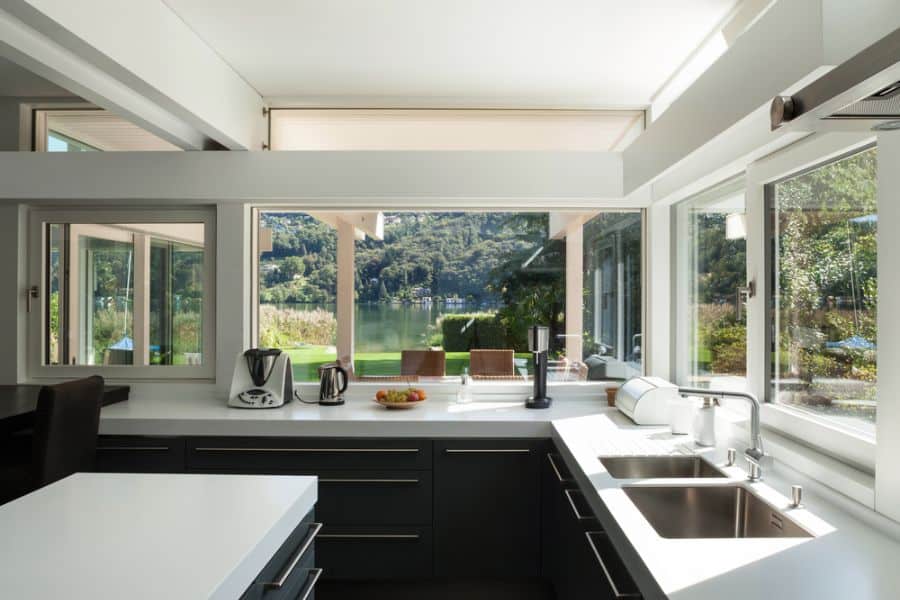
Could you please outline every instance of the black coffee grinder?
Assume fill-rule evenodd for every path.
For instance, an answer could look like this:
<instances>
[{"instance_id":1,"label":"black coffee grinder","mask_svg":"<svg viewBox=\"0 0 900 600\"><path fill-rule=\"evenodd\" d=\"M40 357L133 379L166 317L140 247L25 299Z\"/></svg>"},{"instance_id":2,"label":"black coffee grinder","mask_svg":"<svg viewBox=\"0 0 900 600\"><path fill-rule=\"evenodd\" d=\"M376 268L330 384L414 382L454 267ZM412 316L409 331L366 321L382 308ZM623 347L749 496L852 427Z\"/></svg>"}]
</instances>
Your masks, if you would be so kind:
<instances>
[{"instance_id":1,"label":"black coffee grinder","mask_svg":"<svg viewBox=\"0 0 900 600\"><path fill-rule=\"evenodd\" d=\"M526 400L524 407L534 409L544 409L550 407L552 399L546 395L549 340L549 327L535 325L528 328L528 340L529 350L533 355L534 377L533 375L534 386L533 395Z\"/></svg>"}]
</instances>

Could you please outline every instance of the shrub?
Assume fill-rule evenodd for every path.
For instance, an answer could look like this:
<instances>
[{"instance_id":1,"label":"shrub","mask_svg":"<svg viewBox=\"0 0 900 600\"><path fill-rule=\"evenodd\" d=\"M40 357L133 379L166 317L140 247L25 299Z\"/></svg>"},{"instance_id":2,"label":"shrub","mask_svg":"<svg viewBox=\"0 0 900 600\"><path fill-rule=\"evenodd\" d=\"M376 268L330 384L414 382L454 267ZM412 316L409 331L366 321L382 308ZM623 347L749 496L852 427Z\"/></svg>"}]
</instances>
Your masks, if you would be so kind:
<instances>
[{"instance_id":1,"label":"shrub","mask_svg":"<svg viewBox=\"0 0 900 600\"><path fill-rule=\"evenodd\" d=\"M335 317L331 312L318 308L308 311L304 311L287 308L278 308L271 305L261 304L259 316L260 345L266 347L287 348L301 344L324 345L335 345L337 326Z\"/></svg>"},{"instance_id":2,"label":"shrub","mask_svg":"<svg viewBox=\"0 0 900 600\"><path fill-rule=\"evenodd\" d=\"M446 314L441 319L441 328L444 350L450 352L459 352L477 349L503 348L508 345L506 329L496 314L490 313L471 313L469 314Z\"/></svg>"}]
</instances>

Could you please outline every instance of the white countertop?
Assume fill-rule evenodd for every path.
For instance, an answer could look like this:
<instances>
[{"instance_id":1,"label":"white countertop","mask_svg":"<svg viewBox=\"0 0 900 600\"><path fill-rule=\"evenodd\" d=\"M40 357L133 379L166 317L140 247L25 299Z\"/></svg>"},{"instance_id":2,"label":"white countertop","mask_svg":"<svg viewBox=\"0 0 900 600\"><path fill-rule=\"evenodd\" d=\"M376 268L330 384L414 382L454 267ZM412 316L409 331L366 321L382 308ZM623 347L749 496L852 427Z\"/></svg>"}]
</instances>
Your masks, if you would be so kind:
<instances>
[{"instance_id":1,"label":"white countertop","mask_svg":"<svg viewBox=\"0 0 900 600\"><path fill-rule=\"evenodd\" d=\"M462 404L444 399L430 398L420 405L409 409L388 409L367 398L353 396L340 406L322 406L293 401L282 407L270 409L243 409L227 407L223 396L207 388L194 391L161 395L154 391L136 390L128 401L104 407L101 412L100 433L106 435L174 435L369 437L551 437L550 420L593 414L605 405L606 400L563 400L555 402L550 409L525 410L522 401L510 399L484 400Z\"/></svg>"},{"instance_id":2,"label":"white countertop","mask_svg":"<svg viewBox=\"0 0 900 600\"><path fill-rule=\"evenodd\" d=\"M586 495L609 535L620 540L617 546L631 547L646 569L632 569L646 599L667 597L672 600L823 600L827 599L884 600L900 598L900 544L810 490L806 490L802 509L788 509L789 499L780 492L789 493L791 481L782 478L776 467L764 473L765 480L757 484L746 484L742 457L736 467L723 469L732 480L688 479L624 480L611 478L597 456L693 453L695 447L683 436L672 436L665 427L637 427L617 412L609 411L592 416L554 421L554 436L579 482L595 490L596 496ZM815 536L811 538L696 539L665 539L660 537L622 490L622 485L720 485L724 482L747 486ZM724 449L708 450L708 460L724 467Z\"/></svg>"},{"instance_id":3,"label":"white countertop","mask_svg":"<svg viewBox=\"0 0 900 600\"><path fill-rule=\"evenodd\" d=\"M316 477L80 473L72 476L0 507L0 595L18 600L58 598L73 600L150 600L236 599L240 596L317 501Z\"/></svg>"}]
</instances>

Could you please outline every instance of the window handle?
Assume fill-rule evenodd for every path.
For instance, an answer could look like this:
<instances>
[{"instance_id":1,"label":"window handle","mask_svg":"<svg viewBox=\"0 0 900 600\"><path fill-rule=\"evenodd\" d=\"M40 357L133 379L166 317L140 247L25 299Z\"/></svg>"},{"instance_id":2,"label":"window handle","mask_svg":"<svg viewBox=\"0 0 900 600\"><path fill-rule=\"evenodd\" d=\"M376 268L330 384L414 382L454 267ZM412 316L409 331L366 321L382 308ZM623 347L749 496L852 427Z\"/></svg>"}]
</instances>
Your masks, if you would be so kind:
<instances>
[{"instance_id":1,"label":"window handle","mask_svg":"<svg viewBox=\"0 0 900 600\"><path fill-rule=\"evenodd\" d=\"M28 313L32 312L32 307L33 301L39 297L39 288L36 284L27 289L26 296L26 312Z\"/></svg>"}]
</instances>

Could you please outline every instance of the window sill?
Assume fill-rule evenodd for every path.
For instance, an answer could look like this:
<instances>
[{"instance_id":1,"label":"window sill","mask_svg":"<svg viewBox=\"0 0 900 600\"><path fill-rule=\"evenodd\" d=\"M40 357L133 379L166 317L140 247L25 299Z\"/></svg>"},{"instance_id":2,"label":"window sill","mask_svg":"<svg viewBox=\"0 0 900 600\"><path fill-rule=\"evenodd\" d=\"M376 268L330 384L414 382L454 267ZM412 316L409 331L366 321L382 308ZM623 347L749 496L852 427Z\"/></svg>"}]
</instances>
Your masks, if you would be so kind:
<instances>
[{"instance_id":1,"label":"window sill","mask_svg":"<svg viewBox=\"0 0 900 600\"><path fill-rule=\"evenodd\" d=\"M779 405L768 403L763 406L761 419L764 426L817 451L869 473L875 472L876 439L827 423L826 419L816 417L802 411Z\"/></svg>"},{"instance_id":2,"label":"window sill","mask_svg":"<svg viewBox=\"0 0 900 600\"><path fill-rule=\"evenodd\" d=\"M433 397L444 399L455 399L460 387L459 379L454 377L450 380L440 381L419 381L408 384L401 381L369 382L350 382L347 393L348 398L371 398L378 389L404 388L409 386L423 389ZM615 381L581 381L577 382L548 382L548 395L556 399L575 400L595 400L600 397L605 400L605 391L609 386L618 387L623 382ZM532 393L533 387L532 382L500 381L483 381L473 380L470 386L473 395L498 400L522 400ZM303 397L314 397L318 392L318 382L298 382L295 386Z\"/></svg>"}]
</instances>

